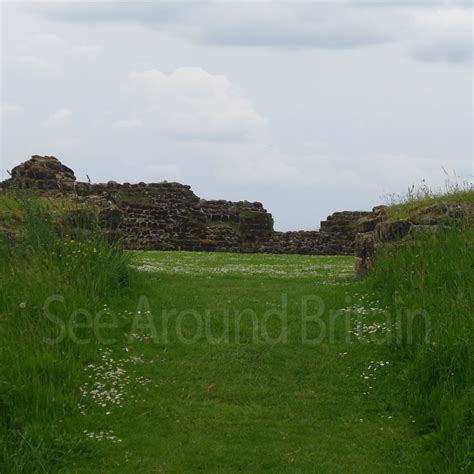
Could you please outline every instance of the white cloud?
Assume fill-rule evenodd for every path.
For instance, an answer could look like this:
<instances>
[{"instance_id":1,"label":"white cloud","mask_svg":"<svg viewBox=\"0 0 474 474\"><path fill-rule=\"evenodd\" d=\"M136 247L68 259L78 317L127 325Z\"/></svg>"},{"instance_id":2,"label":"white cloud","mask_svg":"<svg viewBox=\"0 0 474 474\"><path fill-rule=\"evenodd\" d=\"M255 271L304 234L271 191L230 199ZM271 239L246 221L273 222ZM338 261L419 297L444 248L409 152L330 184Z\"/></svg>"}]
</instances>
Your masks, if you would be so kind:
<instances>
[{"instance_id":1,"label":"white cloud","mask_svg":"<svg viewBox=\"0 0 474 474\"><path fill-rule=\"evenodd\" d=\"M72 116L72 111L66 108L62 108L53 113L46 121L46 125L63 124L69 122Z\"/></svg>"},{"instance_id":2,"label":"white cloud","mask_svg":"<svg viewBox=\"0 0 474 474\"><path fill-rule=\"evenodd\" d=\"M142 124L141 120L137 119L130 119L126 120L119 120L115 122L112 124L112 128L123 129L127 129L140 127L143 125Z\"/></svg>"},{"instance_id":3,"label":"white cloud","mask_svg":"<svg viewBox=\"0 0 474 474\"><path fill-rule=\"evenodd\" d=\"M157 69L129 73L129 78L133 93L142 98L148 109L148 121L161 132L174 135L183 139L213 141L242 141L255 139L263 134L265 127L265 119L258 114L249 100L223 75L214 75L199 67L180 67L168 75Z\"/></svg>"},{"instance_id":4,"label":"white cloud","mask_svg":"<svg viewBox=\"0 0 474 474\"><path fill-rule=\"evenodd\" d=\"M385 25L381 25L374 16L362 9L346 5L328 4L321 2L314 3L246 2L193 2L189 3L141 2L121 4L118 9L115 3L99 2L95 4L47 4L33 7L37 11L50 18L87 23L102 22L128 22L139 23L152 28L166 29L175 33L205 43L247 46L348 48L388 41L389 33Z\"/></svg>"},{"instance_id":5,"label":"white cloud","mask_svg":"<svg viewBox=\"0 0 474 474\"><path fill-rule=\"evenodd\" d=\"M437 183L443 172L443 166L447 165L446 161L423 156L399 154L370 155L362 156L345 156L334 153L325 154L316 152L304 154L300 151L281 150L269 144L246 145L226 151L230 160L220 160L217 152L215 158L216 172L219 178L228 182L240 182L296 189L300 187L318 189L328 187L333 183L338 189L359 186L362 182L365 189L379 189L382 184L388 185L387 189L402 189L425 178L428 183ZM228 166L228 162L233 163L238 162L238 166Z\"/></svg>"},{"instance_id":6,"label":"white cloud","mask_svg":"<svg viewBox=\"0 0 474 474\"><path fill-rule=\"evenodd\" d=\"M422 61L444 61L454 63L472 61L473 46L472 31L473 26L472 9L464 8L440 8L438 9L424 9L416 11L412 14L412 32L406 45L407 49L412 56Z\"/></svg>"},{"instance_id":7,"label":"white cloud","mask_svg":"<svg viewBox=\"0 0 474 474\"><path fill-rule=\"evenodd\" d=\"M468 2L444 1L384 1L378 2L357 0L345 2L207 2L176 3L158 2L141 2L121 4L119 8L112 1L93 4L69 3L50 4L33 7L41 14L57 20L91 23L100 22L130 22L172 33L198 43L249 47L346 49L390 42L404 45L414 58L425 61L437 61L458 62L470 60L472 48L472 7Z\"/></svg>"},{"instance_id":8,"label":"white cloud","mask_svg":"<svg viewBox=\"0 0 474 474\"><path fill-rule=\"evenodd\" d=\"M13 60L34 67L47 68L50 64L58 64L70 58L73 59L81 58L90 59L95 59L101 53L101 47L97 45L78 44L73 44L56 34L52 33L38 33L27 38L18 44L19 57Z\"/></svg>"},{"instance_id":9,"label":"white cloud","mask_svg":"<svg viewBox=\"0 0 474 474\"><path fill-rule=\"evenodd\" d=\"M20 105L16 104L5 103L0 106L0 109L1 113L7 115L20 114L24 112L24 108Z\"/></svg>"},{"instance_id":10,"label":"white cloud","mask_svg":"<svg viewBox=\"0 0 474 474\"><path fill-rule=\"evenodd\" d=\"M194 35L203 42L214 44L225 44L239 46L302 47L310 47L334 49L352 48L367 45L383 43L391 39L391 35L384 22L377 21L376 17L365 9L335 4L319 3L286 3L262 2L261 3L227 4L214 5L203 13L206 26Z\"/></svg>"}]
</instances>

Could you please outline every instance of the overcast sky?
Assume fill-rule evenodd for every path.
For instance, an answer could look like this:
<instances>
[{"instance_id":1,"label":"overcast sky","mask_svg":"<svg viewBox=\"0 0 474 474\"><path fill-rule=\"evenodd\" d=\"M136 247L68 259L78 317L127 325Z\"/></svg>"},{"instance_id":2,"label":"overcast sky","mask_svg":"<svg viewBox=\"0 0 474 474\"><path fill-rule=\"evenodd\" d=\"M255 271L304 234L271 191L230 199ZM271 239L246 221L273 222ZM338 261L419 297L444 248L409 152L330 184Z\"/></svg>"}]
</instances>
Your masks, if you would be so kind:
<instances>
[{"instance_id":1,"label":"overcast sky","mask_svg":"<svg viewBox=\"0 0 474 474\"><path fill-rule=\"evenodd\" d=\"M443 168L465 179L473 178L472 57L472 10L469 2L271 2L213 2L209 3L159 2L68 2L2 3L1 174L34 154L53 155L75 170L77 178L84 181L87 173L94 182L110 180L136 182L177 181L191 185L195 193L206 199L259 200L273 214L277 230L310 229L335 210L364 210L380 203L387 194L401 192L424 179L436 188L446 180Z\"/></svg>"}]
</instances>

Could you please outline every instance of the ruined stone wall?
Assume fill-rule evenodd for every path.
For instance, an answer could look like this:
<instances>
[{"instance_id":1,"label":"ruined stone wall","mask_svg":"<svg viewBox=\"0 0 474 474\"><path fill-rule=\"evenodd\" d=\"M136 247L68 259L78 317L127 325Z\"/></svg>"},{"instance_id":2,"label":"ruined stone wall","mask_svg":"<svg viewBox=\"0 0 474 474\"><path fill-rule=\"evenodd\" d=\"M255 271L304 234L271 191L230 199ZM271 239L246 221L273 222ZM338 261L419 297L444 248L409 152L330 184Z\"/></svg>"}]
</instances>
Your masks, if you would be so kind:
<instances>
[{"instance_id":1,"label":"ruined stone wall","mask_svg":"<svg viewBox=\"0 0 474 474\"><path fill-rule=\"evenodd\" d=\"M277 232L273 233L270 239L259 249L264 252L279 254L297 254L318 255L323 254L323 246L320 231L296 231L292 232Z\"/></svg>"},{"instance_id":2,"label":"ruined stone wall","mask_svg":"<svg viewBox=\"0 0 474 474\"><path fill-rule=\"evenodd\" d=\"M133 249L225 251L233 252L244 251L248 252L257 251L259 246L270 238L273 232L273 218L264 208L262 204L257 202L253 203L247 201L235 202L220 200L201 200L191 191L190 187L176 183L157 183L119 184L112 181L106 184L76 183L76 191L80 198L87 202L98 203L115 206L122 211L122 217L118 229L122 231L125 245Z\"/></svg>"},{"instance_id":3,"label":"ruined stone wall","mask_svg":"<svg viewBox=\"0 0 474 474\"><path fill-rule=\"evenodd\" d=\"M401 245L408 241L421 239L433 236L440 227L472 225L474 218L470 209L465 203L457 202L446 202L423 207L412 212L408 219L390 219L384 206L375 207L370 215L359 220L355 243L355 272L357 277L361 279L366 277L376 258L378 251L383 247L395 247Z\"/></svg>"},{"instance_id":4,"label":"ruined stone wall","mask_svg":"<svg viewBox=\"0 0 474 474\"><path fill-rule=\"evenodd\" d=\"M353 255L356 221L369 213L353 212L336 212L322 222L320 231L274 232L273 219L261 203L244 201L235 202L220 200L202 200L192 192L190 186L174 183L117 183L113 181L103 184L77 182L73 171L54 157L35 156L11 170L12 177L0 184L0 188L36 188L51 195L67 195L84 203L100 207L100 224L108 230L110 236L122 239L126 248L150 250L192 250L285 253L321 255Z\"/></svg>"},{"instance_id":5,"label":"ruined stone wall","mask_svg":"<svg viewBox=\"0 0 474 474\"><path fill-rule=\"evenodd\" d=\"M236 202L220 200L201 200L200 207L207 220L207 246L209 250L230 251L236 250L249 252L258 251L259 247L270 239L273 233L273 217L263 207L262 203L244 201Z\"/></svg>"},{"instance_id":6,"label":"ruined stone wall","mask_svg":"<svg viewBox=\"0 0 474 474\"><path fill-rule=\"evenodd\" d=\"M114 206L120 210L122 214L117 225L108 225L116 228L122 232L124 245L129 249L158 250L200 250L202 242L206 237L206 219L199 206L199 199L188 186L177 183L156 183L120 184L113 182L105 184L97 184L77 183L76 188L79 196L87 202L101 200L107 201L107 206Z\"/></svg>"},{"instance_id":7,"label":"ruined stone wall","mask_svg":"<svg viewBox=\"0 0 474 474\"><path fill-rule=\"evenodd\" d=\"M273 253L307 254L312 255L352 255L354 252L354 244L358 221L363 217L370 216L371 212L349 211L336 212L326 218L326 220L321 222L319 231L275 232L267 243L260 250Z\"/></svg>"},{"instance_id":8,"label":"ruined stone wall","mask_svg":"<svg viewBox=\"0 0 474 474\"><path fill-rule=\"evenodd\" d=\"M31 159L13 168L10 173L11 177L0 184L0 188L9 188L30 189L34 188L42 190L51 190L59 192L70 192L74 190L76 177L71 169L64 165L56 157L34 155Z\"/></svg>"},{"instance_id":9,"label":"ruined stone wall","mask_svg":"<svg viewBox=\"0 0 474 474\"><path fill-rule=\"evenodd\" d=\"M125 246L134 249L180 250L197 250L239 252L263 252L281 254L333 255L353 255L357 220L371 214L364 212L339 212L335 213L322 222L320 231L274 232L273 227L273 218L263 207L261 203L201 200L186 186L175 183L124 185L110 183L106 185L88 185L87 190L82 192L88 200L92 199L97 200L98 195L122 209L123 217L119 229L123 232ZM79 191L85 183L78 183Z\"/></svg>"}]
</instances>

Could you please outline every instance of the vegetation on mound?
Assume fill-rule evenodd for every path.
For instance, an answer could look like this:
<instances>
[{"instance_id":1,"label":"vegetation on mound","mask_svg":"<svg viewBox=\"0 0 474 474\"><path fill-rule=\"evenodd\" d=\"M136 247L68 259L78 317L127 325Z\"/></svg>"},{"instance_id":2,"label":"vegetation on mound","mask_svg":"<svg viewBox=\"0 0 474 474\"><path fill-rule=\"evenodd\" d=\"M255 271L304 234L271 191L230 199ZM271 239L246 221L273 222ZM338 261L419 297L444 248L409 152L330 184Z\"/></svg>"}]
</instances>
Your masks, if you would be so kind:
<instances>
[{"instance_id":1,"label":"vegetation on mound","mask_svg":"<svg viewBox=\"0 0 474 474\"><path fill-rule=\"evenodd\" d=\"M412 411L420 420L419 430L430 451L436 453L437 459L430 467L430 472L472 472L474 461L474 314L473 310L474 292L474 226L462 228L439 228L435 234L430 233L422 238L407 242L402 246L381 248L367 284L369 289L377 293L384 305L390 307L393 314L405 314L408 309L413 317L399 320L406 336L401 344L392 346L390 350L401 364L398 384L404 392L403 398ZM474 191L460 191L444 196L434 196L418 201L412 199L387 209L390 217L405 217L428 204L448 202L463 202L474 208Z\"/></svg>"},{"instance_id":2,"label":"vegetation on mound","mask_svg":"<svg viewBox=\"0 0 474 474\"><path fill-rule=\"evenodd\" d=\"M423 182L418 186L413 185L408 189L407 193L400 195L391 195L387 197L388 205L386 212L387 218L392 219L409 219L418 213L421 209L438 204L453 203L462 203L467 205L474 215L474 191L473 186L470 182L458 183L453 183L447 179L444 190L434 190Z\"/></svg>"},{"instance_id":3,"label":"vegetation on mound","mask_svg":"<svg viewBox=\"0 0 474 474\"><path fill-rule=\"evenodd\" d=\"M0 341L1 353L0 376L0 472L56 472L76 458L85 455L89 449L80 432L81 424L78 418L77 405L80 399L79 389L84 364L96 358L97 348L93 343L82 347L68 337L54 344L58 328L64 330L78 308L93 312L127 284L130 271L125 257L121 251L110 246L99 230L57 224L69 222L67 213L56 200L51 204L46 200L27 198L18 201L1 199L1 216L13 215L22 225L13 239L10 233L0 233ZM47 317L43 311L49 300L55 316Z\"/></svg>"},{"instance_id":4,"label":"vegetation on mound","mask_svg":"<svg viewBox=\"0 0 474 474\"><path fill-rule=\"evenodd\" d=\"M55 227L61 227L64 234L75 228L81 229L88 228L92 228L96 225L100 208L96 206L90 206L68 197L51 196L46 193L43 195L39 190L28 190L0 190L0 234L5 232L11 235L18 235L24 233L29 224L28 223L29 214L25 211L33 206L41 207L50 224Z\"/></svg>"}]
</instances>

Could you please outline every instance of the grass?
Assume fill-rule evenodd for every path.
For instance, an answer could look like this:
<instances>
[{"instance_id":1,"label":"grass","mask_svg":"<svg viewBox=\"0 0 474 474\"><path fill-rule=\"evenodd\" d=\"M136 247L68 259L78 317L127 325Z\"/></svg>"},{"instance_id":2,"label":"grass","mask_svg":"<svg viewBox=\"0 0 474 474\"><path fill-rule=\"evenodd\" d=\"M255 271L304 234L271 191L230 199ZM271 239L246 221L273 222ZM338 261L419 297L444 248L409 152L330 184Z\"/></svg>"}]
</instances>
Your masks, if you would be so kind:
<instances>
[{"instance_id":1,"label":"grass","mask_svg":"<svg viewBox=\"0 0 474 474\"><path fill-rule=\"evenodd\" d=\"M455 176L454 180L447 178L444 190L433 190L423 182L418 186L412 186L405 195L390 197L387 217L391 219L409 219L417 216L420 210L429 206L454 202L464 204L468 211L464 219L449 222L449 227L440 225L435 235L427 234L396 248L387 247L379 251L376 264L367 283L367 291L373 291L392 312L402 312L405 316L398 321L405 330L405 337L400 344L390 346L392 355L400 362L400 371L397 378L398 385L409 388L402 399L411 411L418 414L420 422L419 433L424 441L425 449L437 454L430 467L431 472L471 472L474 464L474 315L473 310L474 292L474 193L472 182L459 182ZM410 312L419 316L406 317Z\"/></svg>"},{"instance_id":2,"label":"grass","mask_svg":"<svg viewBox=\"0 0 474 474\"><path fill-rule=\"evenodd\" d=\"M59 211L56 204L52 210L44 200L26 199L15 203L3 202L11 212L12 207L23 226L17 235L1 234L0 243L0 341L2 363L0 369L0 472L51 472L51 466L58 468L77 456L84 456L90 449L78 434L77 416L78 388L84 364L95 357L97 349L94 345L80 346L67 337L60 343L51 345L44 342L54 337L59 323L48 319L44 315L43 307L48 298L55 295L64 300L55 302L55 311L59 311L61 324L68 322L75 308L94 310L123 286L129 272L126 261L120 252L110 247L100 234L89 231L65 229L58 224Z\"/></svg>"},{"instance_id":3,"label":"grass","mask_svg":"<svg viewBox=\"0 0 474 474\"><path fill-rule=\"evenodd\" d=\"M398 380L400 385L410 388L405 399L413 411L419 414L421 433L429 449L437 454L436 465L440 472L472 472L474 461L474 319L473 307L474 295L474 226L462 231L458 229L438 230L436 237L412 243L396 250L387 250L379 256L376 266L368 283L386 305L390 306L393 312L405 309L417 310L420 316L413 322L403 319L402 324L410 328L411 340L392 347L393 354L402 365Z\"/></svg>"},{"instance_id":4,"label":"grass","mask_svg":"<svg viewBox=\"0 0 474 474\"><path fill-rule=\"evenodd\" d=\"M435 240L380 257L371 279L363 283L354 281L352 257L172 252L123 252L109 245L97 228L63 225L63 208L33 199L13 203L23 231L0 240L0 473L170 472L383 472L470 472L472 444L472 230L442 234ZM423 325L410 325L405 317L412 308L423 308L431 318L433 344L423 343ZM43 306L55 294L47 313ZM60 342L46 344L60 335Z\"/></svg>"},{"instance_id":5,"label":"grass","mask_svg":"<svg viewBox=\"0 0 474 474\"><path fill-rule=\"evenodd\" d=\"M123 407L111 413L108 427L124 439L119 453L113 443L106 446L99 472L237 472L417 472L419 461L414 423L384 390L384 379L397 368L386 364L383 347L370 341L369 329L362 329L359 337L346 331L346 320L354 323L362 318L367 325L380 319L376 309L360 291L361 287L351 278L353 258L172 252L134 253L134 263L141 271L143 297L140 308L134 292L114 303L115 312L126 314L125 333L113 348L113 358L136 361L132 368L146 383L136 392L130 389ZM304 300L309 298L308 313L314 314L322 301L325 306L320 322L307 322L308 339L318 338L324 325L322 342L315 344L305 342L302 338ZM141 326L145 328L139 331L128 312L136 314L142 310ZM331 312L343 309L334 319ZM330 330L330 320L335 320L334 330ZM375 362L384 362L377 371ZM91 467L78 465L85 472ZM364 316L358 313L367 306Z\"/></svg>"},{"instance_id":6,"label":"grass","mask_svg":"<svg viewBox=\"0 0 474 474\"><path fill-rule=\"evenodd\" d=\"M467 205L473 215L474 213L474 191L472 183L468 182L460 182L447 179L445 183L444 189L433 189L427 185L424 181L418 186L412 185L405 194L398 195L394 194L387 196L386 200L388 205L386 211L388 219L408 219L412 217L422 208L437 204L452 202L463 203Z\"/></svg>"},{"instance_id":7,"label":"grass","mask_svg":"<svg viewBox=\"0 0 474 474\"><path fill-rule=\"evenodd\" d=\"M211 472L255 471L396 472L417 472L417 442L411 420L398 410L388 396L382 396L383 378L364 378L363 374L374 372L372 361L382 361L381 347L346 332L346 321L361 318L349 308L361 309L364 297L351 275L353 258L148 252L128 254L137 269L127 270L127 257L107 245L99 235L63 235L45 205L35 201L22 203L21 211L25 229L16 241L2 241L0 266L2 363L0 371L1 472L175 472L205 470ZM309 339L318 337L324 327L323 339L320 344L304 343L302 336L304 302L309 296L307 312L312 313L325 304L320 320L304 324ZM45 299L58 294L65 299L53 302L49 319L44 314ZM59 344L44 344L61 334L63 322L69 329ZM334 322L334 330L329 327L331 312L344 308ZM378 319L370 312L363 317Z\"/></svg>"}]
</instances>

